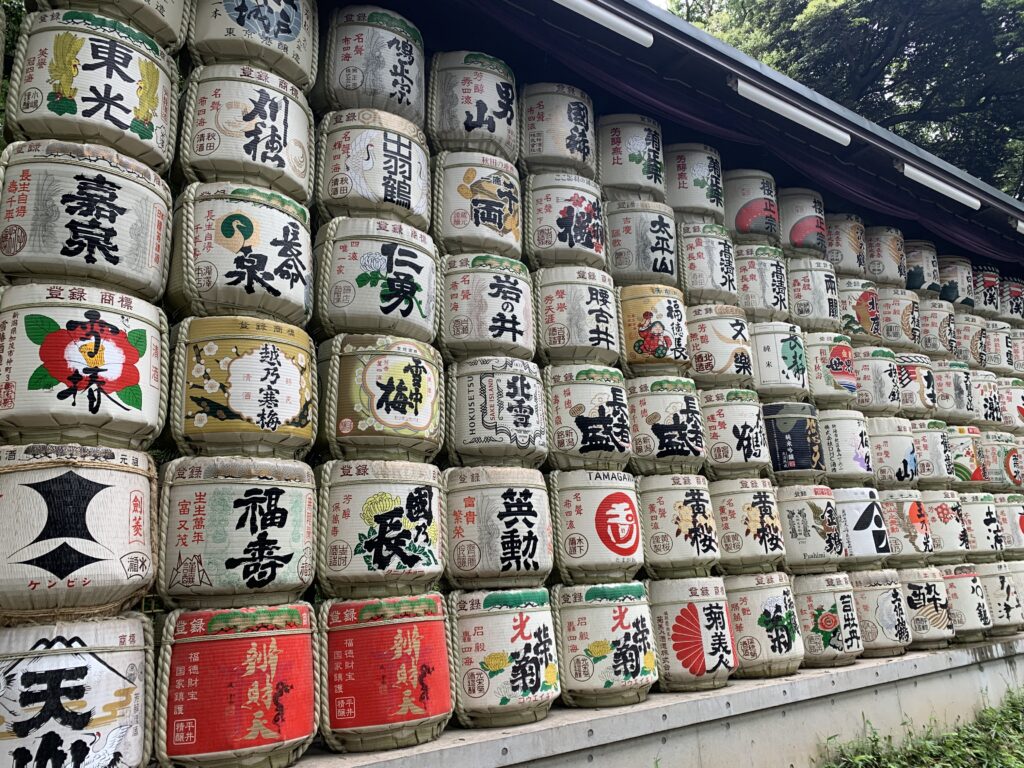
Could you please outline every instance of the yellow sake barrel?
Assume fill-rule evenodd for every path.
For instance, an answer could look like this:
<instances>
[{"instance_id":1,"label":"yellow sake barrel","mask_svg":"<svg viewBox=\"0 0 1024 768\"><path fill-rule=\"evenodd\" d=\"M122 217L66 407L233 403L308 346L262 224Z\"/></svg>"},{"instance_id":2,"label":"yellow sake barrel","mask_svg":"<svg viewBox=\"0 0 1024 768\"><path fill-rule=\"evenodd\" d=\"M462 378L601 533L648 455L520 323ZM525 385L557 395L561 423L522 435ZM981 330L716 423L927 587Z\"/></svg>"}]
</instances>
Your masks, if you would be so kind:
<instances>
[{"instance_id":1,"label":"yellow sake barrel","mask_svg":"<svg viewBox=\"0 0 1024 768\"><path fill-rule=\"evenodd\" d=\"M793 594L805 650L804 665L808 667L837 667L854 663L864 650L849 574L839 572L819 575L806 574L793 577Z\"/></svg>"},{"instance_id":2,"label":"yellow sake barrel","mask_svg":"<svg viewBox=\"0 0 1024 768\"><path fill-rule=\"evenodd\" d=\"M597 164L594 108L590 96L574 86L558 83L534 83L522 87L519 108L520 131L522 142L520 157L525 168L531 173L535 173L570 170L591 179L595 177Z\"/></svg>"},{"instance_id":3,"label":"yellow sake barrel","mask_svg":"<svg viewBox=\"0 0 1024 768\"><path fill-rule=\"evenodd\" d=\"M607 223L608 267L617 285L638 284L659 284L675 286L678 278L679 268L677 256L678 249L672 209L663 204L652 201L630 200L606 201L604 207Z\"/></svg>"},{"instance_id":4,"label":"yellow sake barrel","mask_svg":"<svg viewBox=\"0 0 1024 768\"><path fill-rule=\"evenodd\" d=\"M167 275L171 242L170 189L149 166L101 145L49 140L11 143L0 158L4 197L0 204L4 223L0 229L0 271L15 282L51 280L54 276L93 283L108 288L115 286L153 302L162 293Z\"/></svg>"},{"instance_id":5,"label":"yellow sake barrel","mask_svg":"<svg viewBox=\"0 0 1024 768\"><path fill-rule=\"evenodd\" d=\"M168 606L197 608L206 606L227 607L288 602L298 599L313 582L315 566L314 529L316 518L316 494L312 469L300 461L239 457L183 457L163 466L158 531L158 553L157 590Z\"/></svg>"},{"instance_id":6,"label":"yellow sake barrel","mask_svg":"<svg viewBox=\"0 0 1024 768\"><path fill-rule=\"evenodd\" d=\"M263 187L251 187L233 182L191 183L178 198L175 210L172 266L167 292L167 303L177 317L246 314L305 326L311 317L313 293L313 254L308 210L284 195Z\"/></svg>"},{"instance_id":7,"label":"yellow sake barrel","mask_svg":"<svg viewBox=\"0 0 1024 768\"><path fill-rule=\"evenodd\" d=\"M632 455L632 439L625 384L622 373L614 368L595 365L559 365L546 367L543 372L547 404L549 461L552 466L561 469L595 469L624 470Z\"/></svg>"},{"instance_id":8,"label":"yellow sake barrel","mask_svg":"<svg viewBox=\"0 0 1024 768\"><path fill-rule=\"evenodd\" d=\"M611 114L600 116L597 120L598 157L597 178L607 200L623 200L636 199L665 202L664 161L661 124L649 117L635 114Z\"/></svg>"},{"instance_id":9,"label":"yellow sake barrel","mask_svg":"<svg viewBox=\"0 0 1024 768\"><path fill-rule=\"evenodd\" d=\"M132 296L98 288L56 283L15 286L5 289L0 298L0 434L7 442L73 442L139 449L148 448L164 424L167 407L168 369L167 323L163 312L153 305Z\"/></svg>"},{"instance_id":10,"label":"yellow sake barrel","mask_svg":"<svg viewBox=\"0 0 1024 768\"><path fill-rule=\"evenodd\" d=\"M713 147L698 143L685 143L666 146L664 151L666 164L665 177L666 203L679 213L709 217L717 223L722 223L725 214L721 159L719 151Z\"/></svg>"},{"instance_id":11,"label":"yellow sake barrel","mask_svg":"<svg viewBox=\"0 0 1024 768\"><path fill-rule=\"evenodd\" d=\"M0 495L9 502L6 553L0 563L0 623L16 623L35 620L40 616L57 619L113 614L135 602L151 585L155 572L151 530L156 490L156 474L152 459L145 453L121 449L84 447L77 444L36 444L0 447Z\"/></svg>"},{"instance_id":12,"label":"yellow sake barrel","mask_svg":"<svg viewBox=\"0 0 1024 768\"><path fill-rule=\"evenodd\" d=\"M946 422L933 419L911 421L915 452L917 459L919 475L919 486L922 490L949 488L954 478L954 467L951 454Z\"/></svg>"},{"instance_id":13,"label":"yellow sake barrel","mask_svg":"<svg viewBox=\"0 0 1024 768\"><path fill-rule=\"evenodd\" d=\"M896 569L881 569L853 572L849 574L853 591L856 610L863 640L865 658L903 655L911 642L902 586Z\"/></svg>"},{"instance_id":14,"label":"yellow sake barrel","mask_svg":"<svg viewBox=\"0 0 1024 768\"><path fill-rule=\"evenodd\" d=\"M1024 625L1024 614L1017 585L1018 581L1014 570L1009 563L1001 562L977 563L976 571L985 593L991 613L992 626L986 634L991 637L1001 637L1017 634Z\"/></svg>"},{"instance_id":15,"label":"yellow sake barrel","mask_svg":"<svg viewBox=\"0 0 1024 768\"><path fill-rule=\"evenodd\" d=\"M560 172L527 175L525 181L523 218L525 251L529 263L534 266L582 265L606 268L608 248L606 225L601 199L601 189L593 180L571 173Z\"/></svg>"},{"instance_id":16,"label":"yellow sake barrel","mask_svg":"<svg viewBox=\"0 0 1024 768\"><path fill-rule=\"evenodd\" d=\"M777 189L777 194L781 225L781 240L783 249L790 253L799 254L820 258L827 253L827 230L824 205L821 195L817 191L804 188L789 187Z\"/></svg>"},{"instance_id":17,"label":"yellow sake barrel","mask_svg":"<svg viewBox=\"0 0 1024 768\"><path fill-rule=\"evenodd\" d=\"M730 574L772 571L785 558L785 549L774 486L769 479L742 478L711 482L709 489L721 551L719 566L723 572Z\"/></svg>"},{"instance_id":18,"label":"yellow sake barrel","mask_svg":"<svg viewBox=\"0 0 1024 768\"><path fill-rule=\"evenodd\" d=\"M939 296L941 285L936 246L933 242L922 240L908 240L904 243L907 262L907 280L906 287L917 292L921 297L934 299Z\"/></svg>"},{"instance_id":19,"label":"yellow sake barrel","mask_svg":"<svg viewBox=\"0 0 1024 768\"><path fill-rule=\"evenodd\" d=\"M729 229L734 243L755 243L779 246L781 229L774 177L765 171L749 169L736 169L723 172L725 200L725 226Z\"/></svg>"},{"instance_id":20,"label":"yellow sake barrel","mask_svg":"<svg viewBox=\"0 0 1024 768\"><path fill-rule=\"evenodd\" d=\"M187 0L170 0L166 2L159 0L90 0L71 2L71 0L44 0L33 4L39 11L67 8L94 12L105 16L123 21L149 35L165 50L173 54L184 44L191 11L191 3Z\"/></svg>"},{"instance_id":21,"label":"yellow sake barrel","mask_svg":"<svg viewBox=\"0 0 1024 768\"><path fill-rule=\"evenodd\" d=\"M844 544L832 489L824 485L788 485L776 489L780 521L784 539L786 568L793 573L819 573L837 570L843 564Z\"/></svg>"},{"instance_id":22,"label":"yellow sake barrel","mask_svg":"<svg viewBox=\"0 0 1024 768\"><path fill-rule=\"evenodd\" d=\"M949 614L954 630L953 641L958 643L975 642L982 640L986 631L990 630L992 626L991 610L975 565L964 563L938 566L946 586L949 603Z\"/></svg>"},{"instance_id":23,"label":"yellow sake barrel","mask_svg":"<svg viewBox=\"0 0 1024 768\"><path fill-rule=\"evenodd\" d=\"M626 385L633 444L633 467L638 473L697 472L703 466L708 450L699 396L694 381L681 377L651 376L626 380Z\"/></svg>"},{"instance_id":24,"label":"yellow sake barrel","mask_svg":"<svg viewBox=\"0 0 1024 768\"><path fill-rule=\"evenodd\" d=\"M167 170L174 152L177 123L178 70L174 60L151 37L120 21L79 11L26 14L15 54L5 118L15 139L54 139L105 144L150 166L159 174Z\"/></svg>"},{"instance_id":25,"label":"yellow sake barrel","mask_svg":"<svg viewBox=\"0 0 1024 768\"><path fill-rule=\"evenodd\" d=\"M725 576L724 582L729 604L733 630L739 662L734 676L738 678L759 678L780 676L794 673L801 664L805 655L790 579L785 573L772 572L744 575Z\"/></svg>"},{"instance_id":26,"label":"yellow sake barrel","mask_svg":"<svg viewBox=\"0 0 1024 768\"><path fill-rule=\"evenodd\" d=\"M972 269L975 304L974 310L976 314L989 318L997 318L1000 313L1000 272L998 268L990 265L973 265Z\"/></svg>"},{"instance_id":27,"label":"yellow sake barrel","mask_svg":"<svg viewBox=\"0 0 1024 768\"><path fill-rule=\"evenodd\" d=\"M645 566L648 574L655 578L694 576L707 576L713 565L717 565L720 555L715 522L706 478L700 475L660 474L643 476L638 479L637 488L644 539Z\"/></svg>"},{"instance_id":28,"label":"yellow sake barrel","mask_svg":"<svg viewBox=\"0 0 1024 768\"><path fill-rule=\"evenodd\" d=\"M912 638L909 648L913 650L926 650L944 648L949 644L954 635L954 626L949 613L950 606L943 573L936 567L902 569L897 571L903 591L908 622ZM1024 614L1020 615L1024 621Z\"/></svg>"},{"instance_id":29,"label":"yellow sake barrel","mask_svg":"<svg viewBox=\"0 0 1024 768\"><path fill-rule=\"evenodd\" d=\"M560 266L539 269L534 274L534 295L536 304L538 356L542 361L556 363L576 363L593 362L608 365L617 364L620 354L620 312L612 276L596 268Z\"/></svg>"},{"instance_id":30,"label":"yellow sake barrel","mask_svg":"<svg viewBox=\"0 0 1024 768\"><path fill-rule=\"evenodd\" d=\"M929 520L922 501L921 492L912 489L880 490L879 499L881 511L886 524L891 553L886 562L893 567L920 567L927 564L933 551Z\"/></svg>"},{"instance_id":31,"label":"yellow sake barrel","mask_svg":"<svg viewBox=\"0 0 1024 768\"><path fill-rule=\"evenodd\" d=\"M824 257L832 263L838 276L864 279L866 275L866 250L865 229L862 218L854 214L842 213L830 213L825 216L827 232L827 244Z\"/></svg>"},{"instance_id":32,"label":"yellow sake barrel","mask_svg":"<svg viewBox=\"0 0 1024 768\"><path fill-rule=\"evenodd\" d=\"M907 264L903 234L899 229L889 226L872 226L865 229L866 245L866 269L868 277L880 286L890 286L898 288L906 288Z\"/></svg>"},{"instance_id":33,"label":"yellow sake barrel","mask_svg":"<svg viewBox=\"0 0 1024 768\"><path fill-rule=\"evenodd\" d=\"M179 164L187 181L230 181L270 188L305 204L311 200L314 180L314 123L312 114L301 90L280 75L245 64L215 64L196 68L189 77L184 102Z\"/></svg>"}]
</instances>

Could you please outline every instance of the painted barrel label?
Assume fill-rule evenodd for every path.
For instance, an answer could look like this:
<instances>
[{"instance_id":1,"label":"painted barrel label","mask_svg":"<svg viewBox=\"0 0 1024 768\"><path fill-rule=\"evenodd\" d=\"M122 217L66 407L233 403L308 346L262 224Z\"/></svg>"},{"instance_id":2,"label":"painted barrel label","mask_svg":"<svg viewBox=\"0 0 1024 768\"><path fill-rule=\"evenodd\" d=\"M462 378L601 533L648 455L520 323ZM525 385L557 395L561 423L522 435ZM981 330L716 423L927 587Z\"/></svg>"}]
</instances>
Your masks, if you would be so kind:
<instances>
[{"instance_id":1,"label":"painted barrel label","mask_svg":"<svg viewBox=\"0 0 1024 768\"><path fill-rule=\"evenodd\" d=\"M605 272L587 267L555 267L538 270L535 276L535 290L538 298L539 324L538 341L541 352L551 361L578 362L589 360L605 364L615 364L619 358L619 311L612 277Z\"/></svg>"},{"instance_id":2,"label":"painted barrel label","mask_svg":"<svg viewBox=\"0 0 1024 768\"><path fill-rule=\"evenodd\" d=\"M590 179L596 174L596 140L594 127L595 117L591 100L587 94L570 85L547 83L524 85L521 95L520 118L522 122L522 160L529 169L572 167Z\"/></svg>"},{"instance_id":3,"label":"painted barrel label","mask_svg":"<svg viewBox=\"0 0 1024 768\"><path fill-rule=\"evenodd\" d=\"M436 242L445 254L481 251L518 259L522 251L522 197L518 172L513 164L495 156L469 152L443 152L435 156L433 171L433 203L437 211L432 218L432 232Z\"/></svg>"}]
</instances>

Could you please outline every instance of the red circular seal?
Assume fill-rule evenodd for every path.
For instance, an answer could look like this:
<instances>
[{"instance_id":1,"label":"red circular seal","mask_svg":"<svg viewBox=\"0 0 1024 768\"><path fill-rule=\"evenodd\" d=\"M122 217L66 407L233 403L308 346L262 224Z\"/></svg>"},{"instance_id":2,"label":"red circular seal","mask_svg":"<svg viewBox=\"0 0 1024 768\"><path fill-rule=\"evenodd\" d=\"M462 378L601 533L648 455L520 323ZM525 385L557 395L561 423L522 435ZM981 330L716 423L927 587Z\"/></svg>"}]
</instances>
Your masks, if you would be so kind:
<instances>
[{"instance_id":1,"label":"red circular seal","mask_svg":"<svg viewBox=\"0 0 1024 768\"><path fill-rule=\"evenodd\" d=\"M622 492L614 492L605 497L598 507L595 517L595 527L599 538L610 551L621 556L630 556L636 553L639 545L640 533L638 513L633 498Z\"/></svg>"}]
</instances>

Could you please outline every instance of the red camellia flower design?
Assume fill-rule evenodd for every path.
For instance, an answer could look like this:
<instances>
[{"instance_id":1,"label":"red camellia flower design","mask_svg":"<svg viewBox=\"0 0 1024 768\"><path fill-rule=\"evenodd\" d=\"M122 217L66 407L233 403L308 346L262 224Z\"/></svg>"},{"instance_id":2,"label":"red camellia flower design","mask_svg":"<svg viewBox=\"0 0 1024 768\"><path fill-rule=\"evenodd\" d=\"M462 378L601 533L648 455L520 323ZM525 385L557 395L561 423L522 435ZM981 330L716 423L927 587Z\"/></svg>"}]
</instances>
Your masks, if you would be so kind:
<instances>
[{"instance_id":1,"label":"red camellia flower design","mask_svg":"<svg viewBox=\"0 0 1024 768\"><path fill-rule=\"evenodd\" d=\"M818 618L818 628L823 631L827 632L831 632L835 630L839 627L839 620L837 614L827 611L820 614Z\"/></svg>"}]
</instances>

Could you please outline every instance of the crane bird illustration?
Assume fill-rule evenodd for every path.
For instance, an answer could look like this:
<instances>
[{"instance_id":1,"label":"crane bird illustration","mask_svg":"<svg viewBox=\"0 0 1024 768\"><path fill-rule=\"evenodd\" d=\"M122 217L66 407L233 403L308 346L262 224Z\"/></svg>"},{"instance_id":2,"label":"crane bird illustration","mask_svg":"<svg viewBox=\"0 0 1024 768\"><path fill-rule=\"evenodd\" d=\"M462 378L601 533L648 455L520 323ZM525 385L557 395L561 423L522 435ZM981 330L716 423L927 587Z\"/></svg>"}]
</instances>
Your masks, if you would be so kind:
<instances>
[{"instance_id":1,"label":"crane bird illustration","mask_svg":"<svg viewBox=\"0 0 1024 768\"><path fill-rule=\"evenodd\" d=\"M376 200L381 196L372 190L365 175L374 168L375 162L373 151L375 146L372 140L374 135L368 131L362 131L353 143L346 164L346 169L349 175L352 193L365 200Z\"/></svg>"}]
</instances>

